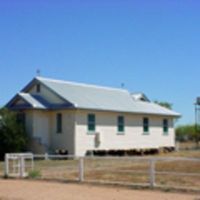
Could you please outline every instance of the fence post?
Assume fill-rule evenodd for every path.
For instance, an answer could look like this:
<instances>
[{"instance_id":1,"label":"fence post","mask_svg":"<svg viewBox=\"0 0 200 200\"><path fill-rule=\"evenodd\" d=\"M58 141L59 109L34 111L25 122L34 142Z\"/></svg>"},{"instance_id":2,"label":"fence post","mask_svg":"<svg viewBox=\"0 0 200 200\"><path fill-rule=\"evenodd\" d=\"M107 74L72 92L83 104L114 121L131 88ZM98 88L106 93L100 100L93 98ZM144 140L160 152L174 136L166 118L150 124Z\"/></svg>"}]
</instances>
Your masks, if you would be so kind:
<instances>
[{"instance_id":1,"label":"fence post","mask_svg":"<svg viewBox=\"0 0 200 200\"><path fill-rule=\"evenodd\" d=\"M9 174L9 163L8 154L5 154L5 159L4 160L5 164L5 168L4 171L5 169L4 174L6 178Z\"/></svg>"},{"instance_id":2,"label":"fence post","mask_svg":"<svg viewBox=\"0 0 200 200\"><path fill-rule=\"evenodd\" d=\"M79 159L79 181L82 182L84 181L84 159L85 158L81 157Z\"/></svg>"},{"instance_id":3,"label":"fence post","mask_svg":"<svg viewBox=\"0 0 200 200\"><path fill-rule=\"evenodd\" d=\"M45 160L49 160L49 156L48 153L46 153L44 154Z\"/></svg>"},{"instance_id":4,"label":"fence post","mask_svg":"<svg viewBox=\"0 0 200 200\"><path fill-rule=\"evenodd\" d=\"M19 157L20 161L19 167L20 169L19 168L20 171L20 178L23 178L24 174L25 167L24 158L25 157L21 156Z\"/></svg>"},{"instance_id":5,"label":"fence post","mask_svg":"<svg viewBox=\"0 0 200 200\"><path fill-rule=\"evenodd\" d=\"M149 179L150 183L149 183L151 188L154 188L156 183L155 182L155 161L152 157L152 159L150 159L150 164L149 175Z\"/></svg>"},{"instance_id":6,"label":"fence post","mask_svg":"<svg viewBox=\"0 0 200 200\"><path fill-rule=\"evenodd\" d=\"M175 146L175 150L178 152L180 149L180 145L179 141L176 141Z\"/></svg>"}]
</instances>

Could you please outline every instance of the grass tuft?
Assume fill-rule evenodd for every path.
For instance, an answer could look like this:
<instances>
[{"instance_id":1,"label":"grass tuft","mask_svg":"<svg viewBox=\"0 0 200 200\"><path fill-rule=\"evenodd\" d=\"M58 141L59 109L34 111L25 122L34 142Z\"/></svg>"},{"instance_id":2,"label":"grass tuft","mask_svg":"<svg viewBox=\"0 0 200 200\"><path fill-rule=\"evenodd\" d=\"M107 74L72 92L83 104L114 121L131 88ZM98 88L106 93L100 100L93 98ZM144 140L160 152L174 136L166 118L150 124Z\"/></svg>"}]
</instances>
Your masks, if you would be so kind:
<instances>
[{"instance_id":1,"label":"grass tuft","mask_svg":"<svg viewBox=\"0 0 200 200\"><path fill-rule=\"evenodd\" d=\"M38 170L33 170L28 173L28 178L35 179L42 177L41 176L41 172Z\"/></svg>"}]
</instances>

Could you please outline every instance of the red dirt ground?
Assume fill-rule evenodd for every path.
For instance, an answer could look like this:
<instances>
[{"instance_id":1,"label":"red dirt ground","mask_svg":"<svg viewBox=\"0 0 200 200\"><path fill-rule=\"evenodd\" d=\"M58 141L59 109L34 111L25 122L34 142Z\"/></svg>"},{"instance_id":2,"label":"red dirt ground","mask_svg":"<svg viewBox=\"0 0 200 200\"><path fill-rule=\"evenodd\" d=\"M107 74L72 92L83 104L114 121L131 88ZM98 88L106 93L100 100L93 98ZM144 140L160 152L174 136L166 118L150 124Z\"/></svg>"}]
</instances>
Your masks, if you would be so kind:
<instances>
[{"instance_id":1,"label":"red dirt ground","mask_svg":"<svg viewBox=\"0 0 200 200\"><path fill-rule=\"evenodd\" d=\"M187 194L173 193L157 191L142 190L124 189L126 188L104 187L78 184L50 182L41 181L21 180L0 180L0 200L61 200L200 200L200 195L194 194Z\"/></svg>"}]
</instances>

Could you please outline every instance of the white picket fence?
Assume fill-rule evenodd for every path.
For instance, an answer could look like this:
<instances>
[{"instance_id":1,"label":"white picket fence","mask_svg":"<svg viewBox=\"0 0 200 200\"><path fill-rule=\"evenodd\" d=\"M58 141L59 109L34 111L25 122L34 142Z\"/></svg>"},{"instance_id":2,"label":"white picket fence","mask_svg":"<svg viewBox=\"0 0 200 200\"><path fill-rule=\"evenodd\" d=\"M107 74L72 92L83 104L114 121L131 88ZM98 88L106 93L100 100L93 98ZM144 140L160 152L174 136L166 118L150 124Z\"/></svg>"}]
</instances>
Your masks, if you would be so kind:
<instances>
[{"instance_id":1,"label":"white picket fence","mask_svg":"<svg viewBox=\"0 0 200 200\"><path fill-rule=\"evenodd\" d=\"M33 155L34 161L30 168L30 159L26 164L26 159L22 162L23 164L17 166L19 167L17 175L19 177L24 177L25 174L28 175L28 170L24 174L24 169L40 171L42 177L37 177L44 179L86 182L99 183L115 184L135 186L142 186L154 188L154 187L195 189L200 191L200 159L196 158L168 157L93 157L95 156L87 157L78 157L71 155L51 155L46 154L42 155ZM12 166L8 165L8 158L5 162L5 175L9 177L12 173ZM29 168L25 168L28 163Z\"/></svg>"}]
</instances>

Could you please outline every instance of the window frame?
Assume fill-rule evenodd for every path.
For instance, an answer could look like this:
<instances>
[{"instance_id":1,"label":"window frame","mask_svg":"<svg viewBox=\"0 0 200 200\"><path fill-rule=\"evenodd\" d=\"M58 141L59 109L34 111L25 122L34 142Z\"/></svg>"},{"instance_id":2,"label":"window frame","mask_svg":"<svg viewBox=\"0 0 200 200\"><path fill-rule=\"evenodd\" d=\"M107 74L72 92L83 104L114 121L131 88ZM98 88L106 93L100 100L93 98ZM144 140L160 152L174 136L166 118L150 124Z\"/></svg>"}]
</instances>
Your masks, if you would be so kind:
<instances>
[{"instance_id":1,"label":"window frame","mask_svg":"<svg viewBox=\"0 0 200 200\"><path fill-rule=\"evenodd\" d=\"M164 120L163 118L163 135L168 135L169 133L169 120L165 118Z\"/></svg>"},{"instance_id":2,"label":"window frame","mask_svg":"<svg viewBox=\"0 0 200 200\"><path fill-rule=\"evenodd\" d=\"M117 133L118 135L125 134L125 117L121 115L120 114L117 118Z\"/></svg>"},{"instance_id":3,"label":"window frame","mask_svg":"<svg viewBox=\"0 0 200 200\"><path fill-rule=\"evenodd\" d=\"M38 82L38 84L36 84L36 92L39 93L41 92L41 86Z\"/></svg>"},{"instance_id":4,"label":"window frame","mask_svg":"<svg viewBox=\"0 0 200 200\"><path fill-rule=\"evenodd\" d=\"M150 130L149 123L149 118L148 117L144 117L143 120L143 134L145 135L149 135L150 131L148 130Z\"/></svg>"},{"instance_id":5,"label":"window frame","mask_svg":"<svg viewBox=\"0 0 200 200\"><path fill-rule=\"evenodd\" d=\"M17 123L21 124L23 127L24 129L26 125L26 113L24 112L18 112L16 115L16 119Z\"/></svg>"},{"instance_id":6,"label":"window frame","mask_svg":"<svg viewBox=\"0 0 200 200\"><path fill-rule=\"evenodd\" d=\"M91 113L90 112L87 116L87 131L89 134L94 133L95 133L96 129L96 118L95 114Z\"/></svg>"}]
</instances>

